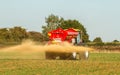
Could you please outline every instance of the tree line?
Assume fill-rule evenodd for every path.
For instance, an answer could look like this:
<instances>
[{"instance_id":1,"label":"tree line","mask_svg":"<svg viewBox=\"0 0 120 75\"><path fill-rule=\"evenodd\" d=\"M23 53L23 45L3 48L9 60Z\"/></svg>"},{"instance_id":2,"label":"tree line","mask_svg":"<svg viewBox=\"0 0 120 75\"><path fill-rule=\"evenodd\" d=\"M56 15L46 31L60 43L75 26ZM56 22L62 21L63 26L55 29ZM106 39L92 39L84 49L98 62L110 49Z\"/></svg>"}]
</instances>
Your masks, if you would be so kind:
<instances>
[{"instance_id":1,"label":"tree line","mask_svg":"<svg viewBox=\"0 0 120 75\"><path fill-rule=\"evenodd\" d=\"M12 28L0 28L0 43L14 42L22 42L23 40L30 39L36 41L42 41L42 34L40 32L32 31L27 32L26 29L21 27L16 26Z\"/></svg>"},{"instance_id":2,"label":"tree line","mask_svg":"<svg viewBox=\"0 0 120 75\"><path fill-rule=\"evenodd\" d=\"M88 42L89 40L89 36L87 32L85 26L84 28L84 24L83 26L79 21L74 19L74 20L69 19L67 20L66 20L63 18L52 14L50 15L46 18L45 17L45 21L46 25L43 25L42 28L42 32L40 33L41 32L31 31L27 32L25 28L20 27L16 26L12 28L0 28L0 43L9 42L21 42L22 40L29 39L36 41L48 41L49 39L47 33L52 30L59 28L65 29L72 28L78 29L80 30L82 34L82 38L83 42Z\"/></svg>"},{"instance_id":3,"label":"tree line","mask_svg":"<svg viewBox=\"0 0 120 75\"><path fill-rule=\"evenodd\" d=\"M13 42L21 42L23 40L30 39L34 41L41 42L50 40L49 39L47 33L52 30L59 28L66 29L70 28L74 28L80 30L80 31L82 35L82 42L84 43L88 43L88 45L105 45L105 43L103 42L101 37L96 37L93 41L89 40L89 34L88 34L86 29L83 24L79 22L80 21L74 19L72 20L73 19L68 19L66 20L62 17L60 17L52 14L50 15L49 16L45 18L45 21L46 25L43 25L42 28L42 32L30 31L26 31L26 29L21 27L17 26L10 28L0 28L0 43ZM115 41L115 43L118 42L116 43L120 42L117 40L113 40L112 45ZM108 44L110 44L109 42Z\"/></svg>"}]
</instances>

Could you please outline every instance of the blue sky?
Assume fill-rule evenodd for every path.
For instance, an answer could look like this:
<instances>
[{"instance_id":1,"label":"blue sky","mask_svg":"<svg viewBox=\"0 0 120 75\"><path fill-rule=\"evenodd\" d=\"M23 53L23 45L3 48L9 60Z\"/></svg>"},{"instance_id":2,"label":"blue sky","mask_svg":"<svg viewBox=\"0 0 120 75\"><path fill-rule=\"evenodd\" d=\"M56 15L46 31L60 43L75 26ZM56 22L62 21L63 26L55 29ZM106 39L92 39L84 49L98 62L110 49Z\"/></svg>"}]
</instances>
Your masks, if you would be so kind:
<instances>
[{"instance_id":1,"label":"blue sky","mask_svg":"<svg viewBox=\"0 0 120 75\"><path fill-rule=\"evenodd\" d=\"M65 19L75 19L82 23L85 27L86 28L91 40L92 40L96 37L100 37L104 40L102 41L112 41L116 39L120 41L120 33L119 35L120 29L120 0L0 0L0 28L7 27L21 26L25 28L30 31L37 31L41 32L42 29L41 28L42 25L45 25L45 17L48 17L48 15L52 14L63 17Z\"/></svg>"}]
</instances>

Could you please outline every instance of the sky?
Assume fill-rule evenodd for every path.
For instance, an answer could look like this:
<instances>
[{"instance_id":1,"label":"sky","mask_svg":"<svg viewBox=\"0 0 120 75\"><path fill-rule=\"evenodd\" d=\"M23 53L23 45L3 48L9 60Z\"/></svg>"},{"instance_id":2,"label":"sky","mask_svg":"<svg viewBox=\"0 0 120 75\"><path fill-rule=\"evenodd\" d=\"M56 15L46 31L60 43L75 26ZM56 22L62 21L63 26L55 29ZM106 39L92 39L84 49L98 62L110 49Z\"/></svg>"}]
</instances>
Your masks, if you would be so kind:
<instances>
[{"instance_id":1,"label":"sky","mask_svg":"<svg viewBox=\"0 0 120 75\"><path fill-rule=\"evenodd\" d=\"M89 38L91 41L95 38L97 37L101 37L104 42L110 42L114 40L119 40L120 42L120 33L119 35L120 29L120 0L0 0L0 28L8 27L6 28L8 28L16 26L20 26L28 30L29 31L36 31L41 32L42 30L42 25L46 25L45 21L45 17L47 17L51 14L53 14L62 17L67 20L68 19L75 19L82 23L86 29L88 34L89 34Z\"/></svg>"}]
</instances>

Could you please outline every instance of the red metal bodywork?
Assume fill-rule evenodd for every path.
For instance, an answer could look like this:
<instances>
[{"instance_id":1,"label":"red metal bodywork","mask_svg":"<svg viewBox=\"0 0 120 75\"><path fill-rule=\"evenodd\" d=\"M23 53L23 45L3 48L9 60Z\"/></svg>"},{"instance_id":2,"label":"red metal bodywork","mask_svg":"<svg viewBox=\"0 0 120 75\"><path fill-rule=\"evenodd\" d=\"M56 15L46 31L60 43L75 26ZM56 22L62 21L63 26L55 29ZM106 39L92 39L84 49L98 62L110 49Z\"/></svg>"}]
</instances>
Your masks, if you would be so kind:
<instances>
[{"instance_id":1,"label":"red metal bodywork","mask_svg":"<svg viewBox=\"0 0 120 75\"><path fill-rule=\"evenodd\" d=\"M71 42L72 38L74 38L80 33L78 31L72 28L67 29L63 30L62 28L58 28L58 29L50 31L49 33L48 31L48 34L50 41L58 40L62 42L62 41L66 41Z\"/></svg>"}]
</instances>

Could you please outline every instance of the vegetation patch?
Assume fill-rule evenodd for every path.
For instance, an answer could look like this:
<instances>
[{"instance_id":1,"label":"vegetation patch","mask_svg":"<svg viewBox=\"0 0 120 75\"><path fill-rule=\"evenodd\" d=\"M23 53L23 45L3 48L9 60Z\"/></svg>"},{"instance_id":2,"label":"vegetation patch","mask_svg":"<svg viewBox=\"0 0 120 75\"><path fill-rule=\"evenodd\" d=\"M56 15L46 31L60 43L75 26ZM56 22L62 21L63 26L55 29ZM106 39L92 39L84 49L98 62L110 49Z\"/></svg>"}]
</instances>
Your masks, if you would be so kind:
<instances>
[{"instance_id":1,"label":"vegetation patch","mask_svg":"<svg viewBox=\"0 0 120 75\"><path fill-rule=\"evenodd\" d=\"M119 75L120 73L120 54L118 53L91 53L89 59L87 60L52 60L36 59L1 59L0 62L1 63L0 66L0 75Z\"/></svg>"}]
</instances>

